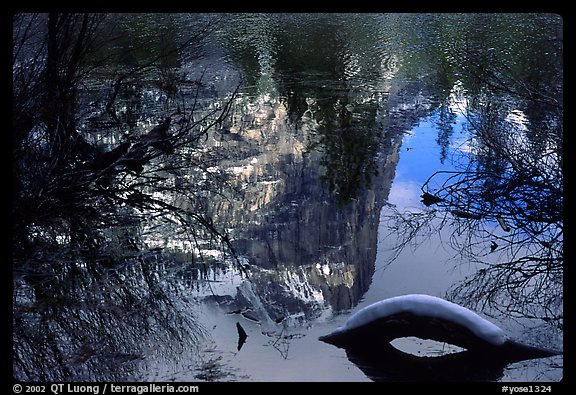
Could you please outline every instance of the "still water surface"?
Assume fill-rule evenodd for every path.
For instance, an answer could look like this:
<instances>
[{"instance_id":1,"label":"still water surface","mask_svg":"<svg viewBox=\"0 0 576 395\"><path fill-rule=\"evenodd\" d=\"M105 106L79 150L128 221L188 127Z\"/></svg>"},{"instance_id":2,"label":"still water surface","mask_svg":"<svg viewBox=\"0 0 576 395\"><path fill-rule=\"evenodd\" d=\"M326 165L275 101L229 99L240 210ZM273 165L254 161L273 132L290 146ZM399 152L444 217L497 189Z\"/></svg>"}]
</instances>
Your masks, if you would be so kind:
<instances>
[{"instance_id":1,"label":"still water surface","mask_svg":"<svg viewBox=\"0 0 576 395\"><path fill-rule=\"evenodd\" d=\"M133 180L160 175L142 186L143 192L205 220L203 227L192 221L184 228L175 216L148 215L144 205L135 212L144 225L102 229L105 250L119 255L93 265L73 259L46 272L35 282L15 274L14 376L22 380L43 381L140 380L177 381L416 381L425 379L467 381L558 381L562 376L562 356L489 367L468 359L457 369L437 369L436 377L425 377L420 367L390 364L380 369L318 339L344 323L355 311L385 298L412 293L428 294L482 307L488 296L481 292L453 293L462 280L486 270L471 255L494 264L509 258L502 246L508 236L494 215L482 221L443 210L440 204L427 208L421 200L423 186L436 171L488 170L507 192L519 178L499 179L519 164L514 154L502 159L481 136L479 125L512 153L527 151L522 158L535 165L535 176L521 172L519 180L531 180L527 198L517 193L512 200L488 182L475 184L475 208L493 203L485 190L499 191L501 207L520 207L545 230L514 251L561 253L551 256L552 270L526 284L541 286L528 295L535 315L543 314L549 321L515 318L489 309L478 311L518 341L557 350L562 348L562 272L562 226L556 214L561 211L562 115L562 21L559 16L543 14L140 14L109 16L107 27L118 38L94 52L97 68L80 89L78 130L106 154L126 138L140 138L166 117L192 114L200 139L148 164L153 170L135 175ZM454 351L449 345L402 337L392 345L414 355L434 356ZM205 227L210 224L227 236L237 256L232 256ZM421 225L419 233L398 248L414 225ZM229 109L227 117L206 128L221 109ZM427 191L437 191L444 179L431 179ZM239 326L248 334L245 343L239 344ZM68 240L56 233L54 247ZM193 36L192 46L178 46ZM206 25L210 34L196 34ZM451 196L467 197L457 189ZM511 298L498 301L510 307Z\"/></svg>"},{"instance_id":2,"label":"still water surface","mask_svg":"<svg viewBox=\"0 0 576 395\"><path fill-rule=\"evenodd\" d=\"M557 42L562 23L555 15L241 15L225 15L221 27L205 46L203 57L181 65L188 79L201 78L216 96L225 94L242 81L228 121L210 135L209 147L222 153L223 159L208 172L230 174L238 194L232 198L210 196L206 205L218 225L226 227L251 279L226 264L208 271L210 280L190 295L197 303L197 314L208 335L200 347L199 362L183 371L164 363L147 378L159 380L294 381L371 381L363 371L347 358L345 351L316 340L344 323L350 313L384 298L411 293L423 293L441 297L454 285L478 269L446 244L450 232L438 233L403 251L391 262L395 232L387 226L390 214L398 212L423 210L420 188L436 170L454 170L468 151L469 126L463 114L474 93L483 89L460 75L455 60L469 51L487 51L501 58L522 78L547 78L545 67L561 69ZM512 364L489 379L493 380L560 380L562 361L559 357ZM537 324L500 317L489 318L516 339L534 343L541 327L528 331L525 326ZM422 345L406 339L399 344L429 355L440 352L438 345ZM202 23L214 15L176 17L180 26ZM240 323L249 336L239 352L236 324ZM561 333L548 338L546 346L561 347ZM223 257L219 251L198 251L219 261Z\"/></svg>"}]
</instances>

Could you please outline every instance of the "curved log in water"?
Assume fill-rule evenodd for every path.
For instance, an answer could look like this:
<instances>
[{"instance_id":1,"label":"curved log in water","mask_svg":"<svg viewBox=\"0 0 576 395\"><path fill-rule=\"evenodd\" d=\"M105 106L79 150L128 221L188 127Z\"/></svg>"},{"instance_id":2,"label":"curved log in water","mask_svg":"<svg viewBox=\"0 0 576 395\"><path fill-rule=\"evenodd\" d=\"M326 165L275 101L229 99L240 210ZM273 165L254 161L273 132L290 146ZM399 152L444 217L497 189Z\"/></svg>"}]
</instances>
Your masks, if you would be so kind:
<instances>
[{"instance_id":1,"label":"curved log in water","mask_svg":"<svg viewBox=\"0 0 576 395\"><path fill-rule=\"evenodd\" d=\"M499 337L499 328L468 310L440 299L422 295L408 295L404 297L393 298L392 303L385 300L361 310L352 316L344 326L325 336L320 337L321 341L346 349L348 358L358 366L370 378L381 381L476 381L495 380L502 376L504 367L510 363L524 360L554 356L562 353L519 343L504 336ZM392 340L403 337L414 337L448 343L463 348L467 351L436 357L420 357L404 353L390 344ZM471 321L465 322L456 315L460 311L472 317ZM478 334L482 326L493 330L489 335ZM391 304L395 304L394 308L390 309ZM445 313L439 310L446 308Z\"/></svg>"}]
</instances>

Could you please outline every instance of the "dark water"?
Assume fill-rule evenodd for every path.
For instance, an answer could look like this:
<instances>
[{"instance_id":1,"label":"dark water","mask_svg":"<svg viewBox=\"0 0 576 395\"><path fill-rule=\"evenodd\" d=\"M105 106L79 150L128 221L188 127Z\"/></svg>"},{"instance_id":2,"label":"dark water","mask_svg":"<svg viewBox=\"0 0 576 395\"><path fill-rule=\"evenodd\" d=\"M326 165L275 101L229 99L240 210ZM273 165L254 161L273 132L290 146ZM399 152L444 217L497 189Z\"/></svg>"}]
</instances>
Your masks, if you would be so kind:
<instances>
[{"instance_id":1,"label":"dark water","mask_svg":"<svg viewBox=\"0 0 576 395\"><path fill-rule=\"evenodd\" d=\"M162 358L151 352L145 370L133 374L140 379L166 381L370 381L387 373L368 373L343 350L317 340L344 323L351 313L383 298L419 292L444 298L454 285L480 270L448 242L452 236L451 228L429 234L399 251L394 250L399 235L389 219L402 212L419 213L426 209L420 200L421 187L436 170L455 170L469 159L472 126L465 114L481 98L486 87L472 77L480 71L466 63L470 54L482 53L480 69L497 59L515 79L538 86L561 84L562 62L562 21L555 15L507 14L407 14L280 14L241 14L237 15L155 15L125 21L143 41L156 39L141 32L148 26L164 26L167 39L177 41L209 20L218 20L217 28L193 54L183 52L176 61L182 77L202 81L202 98L208 102L226 97L240 84L229 115L219 128L209 132L204 148L218 158L193 175L201 182L215 175L228 179L229 188L219 193L208 191L198 202L219 227L226 230L248 276L241 271L226 252L201 243L193 245L179 235L147 235L147 245L177 252L180 268L200 258L209 263L176 292L201 328L202 338L187 350L160 353ZM562 356L510 364L473 379L496 381L558 381L562 376ZM504 329L511 337L531 344L558 349L562 347L562 333L535 320L510 318L494 312L489 319ZM497 100L521 125L533 125L546 109L530 108L508 92L501 92ZM400 338L396 347L417 354L434 355L448 353L449 345ZM163 110L151 93L144 102L144 111L157 112ZM237 323L249 335L239 351ZM136 124L147 126L141 118Z\"/></svg>"}]
</instances>

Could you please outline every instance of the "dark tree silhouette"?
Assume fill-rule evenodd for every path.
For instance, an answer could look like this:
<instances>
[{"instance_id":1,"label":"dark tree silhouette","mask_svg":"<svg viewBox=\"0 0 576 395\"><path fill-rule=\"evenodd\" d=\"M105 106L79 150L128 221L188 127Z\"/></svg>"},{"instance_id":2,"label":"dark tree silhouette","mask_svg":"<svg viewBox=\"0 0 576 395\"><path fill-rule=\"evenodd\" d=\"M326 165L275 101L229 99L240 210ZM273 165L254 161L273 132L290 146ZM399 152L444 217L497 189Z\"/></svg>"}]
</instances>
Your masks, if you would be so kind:
<instances>
[{"instance_id":1,"label":"dark tree silhouette","mask_svg":"<svg viewBox=\"0 0 576 395\"><path fill-rule=\"evenodd\" d=\"M78 127L83 109L79 108L80 96L85 94L83 84L89 83L100 63L94 64L92 53L105 41L101 35L104 17L100 15L51 14L47 15L15 15L14 92L14 133L16 137L13 147L14 161L14 243L18 257L26 257L32 251L26 247L34 243L34 235L47 234L51 229L62 236L66 233L72 240L83 233L91 233L90 238L99 238L97 229L104 223L108 225L123 225L136 215L129 209L146 207L160 212L171 211L191 222L199 222L213 230L208 219L203 219L202 214L175 204L175 195L187 193L184 188L174 188L170 181L179 171L195 166L202 166L202 158L195 162L186 151L194 148L213 126L221 124L229 111L230 97L221 109L205 112L193 119L196 101L187 102L188 108L175 108L154 127L142 136L139 131L131 131L129 135L119 133L123 126L112 115L106 130ZM141 83L144 73L153 73L155 65L167 54L161 52L143 65L137 65L123 73L123 77L115 80L113 96L106 98L106 109L114 108L116 95L123 85L117 81L124 81L130 74L132 84ZM97 135L108 135L112 141L103 143ZM160 191L166 196L165 200L151 196ZM188 40L178 50L195 43ZM184 198L195 200L192 192Z\"/></svg>"},{"instance_id":2,"label":"dark tree silhouette","mask_svg":"<svg viewBox=\"0 0 576 395\"><path fill-rule=\"evenodd\" d=\"M170 89L170 97L180 94L180 101L169 99L160 114L139 114L140 121L161 117L154 127L136 128L118 110L122 96L146 89L167 95L159 82L166 70L161 63L166 57L194 46L215 27L210 24L173 48L161 49L139 64L121 65L112 49L118 37L104 14L15 14L13 21L13 177L14 377L20 380L86 380L138 377L137 364L142 362L144 354L162 356L164 352L180 355L201 333L185 301L172 299L179 276L160 279L167 265L174 264L173 273L182 270L177 264L160 257L146 246L142 235L168 226L173 235L185 234L192 242L201 236L229 246L228 237L214 226L197 202L203 186L195 184L188 175L211 165L199 148L209 130L224 121L236 92L216 100L222 104L211 109L199 106L201 81L185 89L178 83ZM160 342L167 347L156 353L146 349L146 342ZM97 101L92 99L94 87L104 92Z\"/></svg>"}]
</instances>

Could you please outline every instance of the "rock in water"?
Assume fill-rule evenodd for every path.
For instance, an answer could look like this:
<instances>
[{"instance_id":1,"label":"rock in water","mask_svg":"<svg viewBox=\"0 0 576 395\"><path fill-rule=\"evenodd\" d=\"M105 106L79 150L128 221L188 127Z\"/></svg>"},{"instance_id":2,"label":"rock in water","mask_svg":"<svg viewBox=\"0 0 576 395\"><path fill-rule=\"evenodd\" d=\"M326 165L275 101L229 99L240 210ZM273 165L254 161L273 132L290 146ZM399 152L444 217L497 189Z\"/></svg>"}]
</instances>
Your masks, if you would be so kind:
<instances>
[{"instance_id":1,"label":"rock in water","mask_svg":"<svg viewBox=\"0 0 576 395\"><path fill-rule=\"evenodd\" d=\"M424 205L429 206L443 201L445 200L429 193L425 192L425 193L421 195L422 200L421 201Z\"/></svg>"},{"instance_id":2,"label":"rock in water","mask_svg":"<svg viewBox=\"0 0 576 395\"><path fill-rule=\"evenodd\" d=\"M238 335L239 336L238 339L237 351L241 351L240 350L246 341L247 337L248 337L245 331L238 321L237 323L236 326L237 327Z\"/></svg>"}]
</instances>

